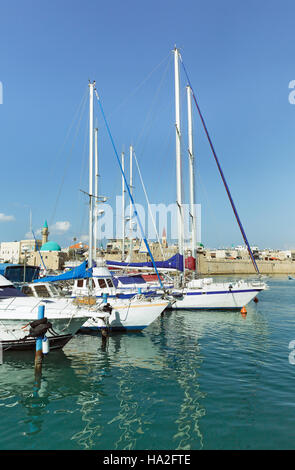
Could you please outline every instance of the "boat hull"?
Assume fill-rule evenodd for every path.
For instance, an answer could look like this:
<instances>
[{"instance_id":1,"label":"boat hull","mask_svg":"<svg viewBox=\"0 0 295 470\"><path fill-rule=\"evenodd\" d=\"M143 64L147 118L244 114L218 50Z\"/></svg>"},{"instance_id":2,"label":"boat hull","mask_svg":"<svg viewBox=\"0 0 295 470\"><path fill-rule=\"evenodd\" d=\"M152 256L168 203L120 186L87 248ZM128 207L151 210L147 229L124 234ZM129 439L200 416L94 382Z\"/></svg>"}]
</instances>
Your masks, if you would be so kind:
<instances>
[{"instance_id":1,"label":"boat hull","mask_svg":"<svg viewBox=\"0 0 295 470\"><path fill-rule=\"evenodd\" d=\"M41 304L40 299L30 298L22 297L24 298L1 299L0 304L0 345L4 349L15 350L34 349L36 338L30 337L30 323L38 319L38 308ZM89 310L75 306L72 301L51 299L51 300L42 301L43 306L45 302L45 316L52 326L46 333L51 349L55 349L63 347L79 329L90 315Z\"/></svg>"},{"instance_id":2,"label":"boat hull","mask_svg":"<svg viewBox=\"0 0 295 470\"><path fill-rule=\"evenodd\" d=\"M198 309L205 310L203 309L218 310L240 310L244 306L245 306L258 295L261 291L257 290L256 291L246 292L234 292L202 294L196 293L197 294L192 293L184 294L183 297L167 307L169 309Z\"/></svg>"},{"instance_id":3,"label":"boat hull","mask_svg":"<svg viewBox=\"0 0 295 470\"><path fill-rule=\"evenodd\" d=\"M173 294L176 301L167 307L171 309L198 309L202 310L206 309L211 310L239 310L246 305L257 296L260 292L267 287L264 285L260 285L256 287L255 284L248 284L244 283L239 285L233 286L229 284L218 284L212 284L209 288L195 289L187 289L174 291Z\"/></svg>"},{"instance_id":4,"label":"boat hull","mask_svg":"<svg viewBox=\"0 0 295 470\"><path fill-rule=\"evenodd\" d=\"M1 341L2 351L16 351L35 350L36 346L36 342L34 338L29 338L26 340L13 340ZM52 336L46 335L48 339L51 352L53 350L61 349L70 341L73 335L62 335Z\"/></svg>"},{"instance_id":5,"label":"boat hull","mask_svg":"<svg viewBox=\"0 0 295 470\"><path fill-rule=\"evenodd\" d=\"M126 303L114 302L110 302L112 307L112 312L108 320L109 324L109 329L112 331L140 331L147 327L158 318L168 305L168 301L164 301L148 302L144 301L142 302L138 302L131 304L131 302ZM106 324L101 316L95 314L84 323L80 331L84 332L103 329L106 328Z\"/></svg>"}]
</instances>

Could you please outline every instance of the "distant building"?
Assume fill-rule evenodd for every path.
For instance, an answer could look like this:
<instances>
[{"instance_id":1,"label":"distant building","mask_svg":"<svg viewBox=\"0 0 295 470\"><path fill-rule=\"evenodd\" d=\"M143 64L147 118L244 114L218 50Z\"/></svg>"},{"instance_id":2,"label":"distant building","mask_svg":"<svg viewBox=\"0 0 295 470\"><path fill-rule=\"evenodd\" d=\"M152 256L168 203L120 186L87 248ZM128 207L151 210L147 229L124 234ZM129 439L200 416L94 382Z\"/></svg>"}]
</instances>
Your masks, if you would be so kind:
<instances>
[{"instance_id":1,"label":"distant building","mask_svg":"<svg viewBox=\"0 0 295 470\"><path fill-rule=\"evenodd\" d=\"M49 232L48 227L47 220L44 224L41 231L42 235L42 245L40 250L29 253L27 260L28 265L40 266L42 268L46 267L46 270L51 270L58 271L64 269L64 264L67 259L67 253L62 252L61 248L59 244L53 241L48 241Z\"/></svg>"},{"instance_id":2,"label":"distant building","mask_svg":"<svg viewBox=\"0 0 295 470\"><path fill-rule=\"evenodd\" d=\"M41 240L20 240L22 241L8 242L1 242L0 247L0 261L4 263L11 263L16 264L23 263L25 257L30 253L37 251L41 246Z\"/></svg>"}]
</instances>

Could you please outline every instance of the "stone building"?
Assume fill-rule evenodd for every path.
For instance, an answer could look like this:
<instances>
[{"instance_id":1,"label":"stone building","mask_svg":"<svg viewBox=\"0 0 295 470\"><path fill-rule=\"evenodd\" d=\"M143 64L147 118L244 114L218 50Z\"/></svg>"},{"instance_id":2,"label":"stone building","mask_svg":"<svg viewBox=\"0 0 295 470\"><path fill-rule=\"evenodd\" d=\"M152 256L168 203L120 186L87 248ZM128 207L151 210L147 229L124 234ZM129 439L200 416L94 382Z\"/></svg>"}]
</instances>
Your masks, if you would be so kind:
<instances>
[{"instance_id":1,"label":"stone building","mask_svg":"<svg viewBox=\"0 0 295 470\"><path fill-rule=\"evenodd\" d=\"M27 264L30 265L39 266L44 269L49 270L58 271L62 270L67 259L67 254L61 250L61 248L59 244L53 241L48 241L49 232L48 227L47 220L44 224L41 231L42 235L42 245L40 250L29 253L27 257Z\"/></svg>"}]
</instances>

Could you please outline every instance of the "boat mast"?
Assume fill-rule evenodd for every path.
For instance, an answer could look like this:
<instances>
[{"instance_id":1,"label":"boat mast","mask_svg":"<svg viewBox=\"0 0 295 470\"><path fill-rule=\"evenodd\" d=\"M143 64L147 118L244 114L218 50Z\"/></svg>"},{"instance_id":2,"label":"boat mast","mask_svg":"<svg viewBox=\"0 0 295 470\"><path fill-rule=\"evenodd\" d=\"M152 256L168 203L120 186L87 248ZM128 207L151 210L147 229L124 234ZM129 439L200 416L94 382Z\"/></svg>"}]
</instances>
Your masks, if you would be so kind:
<instances>
[{"instance_id":1,"label":"boat mast","mask_svg":"<svg viewBox=\"0 0 295 470\"><path fill-rule=\"evenodd\" d=\"M98 128L95 128L94 131L95 153L95 181L94 194L95 198L94 205L95 208L94 213L95 214L94 221L94 238L93 242L94 246L93 248L94 256L94 260L96 257L97 253L97 249L98 227L98 180L99 176L98 171Z\"/></svg>"},{"instance_id":2,"label":"boat mast","mask_svg":"<svg viewBox=\"0 0 295 470\"><path fill-rule=\"evenodd\" d=\"M195 181L194 162L195 160L193 146L193 135L192 112L192 107L191 96L192 92L190 86L187 86L187 97L188 119L188 140L189 166L190 188L190 207L191 229L191 246L192 256L196 259L196 252L197 254L196 245L196 225L195 202Z\"/></svg>"},{"instance_id":3,"label":"boat mast","mask_svg":"<svg viewBox=\"0 0 295 470\"><path fill-rule=\"evenodd\" d=\"M123 174L122 175L122 257L122 261L124 261L125 255L125 221L126 223L125 216L125 182ZM125 155L123 151L121 156L122 160L122 167L123 173L125 170Z\"/></svg>"},{"instance_id":4,"label":"boat mast","mask_svg":"<svg viewBox=\"0 0 295 470\"><path fill-rule=\"evenodd\" d=\"M132 258L132 254L133 234L133 230L132 211L132 205L130 202L130 218L129 222L130 236L130 257L129 255L130 263ZM133 194L133 148L131 144L130 146L130 189L131 197Z\"/></svg>"},{"instance_id":5,"label":"boat mast","mask_svg":"<svg viewBox=\"0 0 295 470\"><path fill-rule=\"evenodd\" d=\"M88 268L91 268L93 263L93 94L95 86L95 80L93 83L89 82L89 237L88 264Z\"/></svg>"},{"instance_id":6,"label":"boat mast","mask_svg":"<svg viewBox=\"0 0 295 470\"><path fill-rule=\"evenodd\" d=\"M175 46L174 53L174 60L175 82L175 117L176 139L176 165L177 195L178 219L178 243L179 251L180 255L184 256L184 242L183 217L182 194L182 170L181 147L180 117L180 86L179 63L179 51Z\"/></svg>"}]
</instances>

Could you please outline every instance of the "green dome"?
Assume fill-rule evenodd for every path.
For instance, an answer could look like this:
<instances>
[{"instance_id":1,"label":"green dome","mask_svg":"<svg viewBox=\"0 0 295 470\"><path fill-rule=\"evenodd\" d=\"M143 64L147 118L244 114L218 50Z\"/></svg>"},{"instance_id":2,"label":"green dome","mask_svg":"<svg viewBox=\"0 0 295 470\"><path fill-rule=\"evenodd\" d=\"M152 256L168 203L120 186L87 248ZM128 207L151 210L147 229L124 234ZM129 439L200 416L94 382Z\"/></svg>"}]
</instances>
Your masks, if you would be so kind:
<instances>
[{"instance_id":1,"label":"green dome","mask_svg":"<svg viewBox=\"0 0 295 470\"><path fill-rule=\"evenodd\" d=\"M61 248L56 242L52 241L48 241L41 247L40 251L61 251Z\"/></svg>"}]
</instances>

